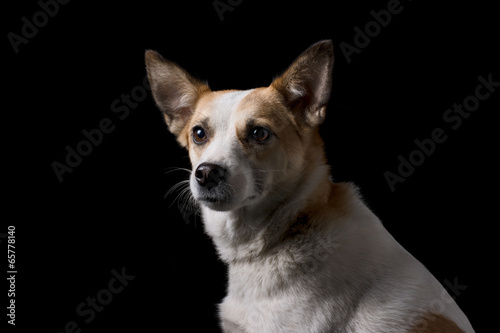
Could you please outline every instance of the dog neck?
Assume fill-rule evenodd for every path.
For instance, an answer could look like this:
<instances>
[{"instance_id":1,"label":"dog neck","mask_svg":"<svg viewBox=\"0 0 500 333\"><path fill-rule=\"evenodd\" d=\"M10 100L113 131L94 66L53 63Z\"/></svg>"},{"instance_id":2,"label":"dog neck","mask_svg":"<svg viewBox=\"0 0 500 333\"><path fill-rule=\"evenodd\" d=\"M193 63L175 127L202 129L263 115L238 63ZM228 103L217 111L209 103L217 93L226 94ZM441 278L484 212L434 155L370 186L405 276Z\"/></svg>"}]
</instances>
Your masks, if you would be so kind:
<instances>
[{"instance_id":1,"label":"dog neck","mask_svg":"<svg viewBox=\"0 0 500 333\"><path fill-rule=\"evenodd\" d=\"M294 229L296 223L301 215L308 214L318 210L320 206L326 204L330 195L332 183L329 178L329 168L323 154L316 154L316 158L306 160L299 178L294 182L287 184L279 184L280 191L254 205L241 207L231 211L214 211L202 205L202 213L206 232L212 237L222 260L228 263L254 260L273 247Z\"/></svg>"}]
</instances>

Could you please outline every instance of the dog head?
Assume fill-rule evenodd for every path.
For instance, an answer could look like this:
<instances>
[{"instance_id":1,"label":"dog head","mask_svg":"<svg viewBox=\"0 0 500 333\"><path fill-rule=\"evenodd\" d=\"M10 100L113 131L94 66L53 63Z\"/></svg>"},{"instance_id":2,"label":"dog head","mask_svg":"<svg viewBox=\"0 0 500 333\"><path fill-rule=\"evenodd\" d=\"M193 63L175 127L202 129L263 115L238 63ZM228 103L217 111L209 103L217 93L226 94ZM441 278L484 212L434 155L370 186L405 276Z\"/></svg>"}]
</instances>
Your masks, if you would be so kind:
<instances>
[{"instance_id":1,"label":"dog head","mask_svg":"<svg viewBox=\"0 0 500 333\"><path fill-rule=\"evenodd\" d=\"M146 65L154 99L163 113L169 129L177 138L178 142L189 151L192 168L190 187L195 200L206 207L220 211L233 210L243 206L256 205L281 198L279 193L290 191L316 157L312 156L315 147L319 147L324 158L317 128L325 120L326 107L330 94L333 63L333 46L331 41L322 41L313 45L300 55L282 75L273 80L270 86L242 91L237 90L211 91L207 84L194 78L176 64L165 59L155 51L146 50Z\"/></svg>"}]
</instances>

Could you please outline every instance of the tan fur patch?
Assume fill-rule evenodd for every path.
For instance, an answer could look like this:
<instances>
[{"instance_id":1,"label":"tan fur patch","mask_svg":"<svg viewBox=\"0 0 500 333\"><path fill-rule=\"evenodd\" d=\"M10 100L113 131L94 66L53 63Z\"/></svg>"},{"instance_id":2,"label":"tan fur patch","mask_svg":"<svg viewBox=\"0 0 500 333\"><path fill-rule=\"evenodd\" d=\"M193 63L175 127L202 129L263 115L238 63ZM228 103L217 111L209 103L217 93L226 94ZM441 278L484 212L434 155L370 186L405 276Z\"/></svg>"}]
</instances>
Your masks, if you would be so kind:
<instances>
[{"instance_id":1,"label":"tan fur patch","mask_svg":"<svg viewBox=\"0 0 500 333\"><path fill-rule=\"evenodd\" d=\"M459 328L456 323L452 321L444 316L439 314L430 313L426 313L424 316L408 333L464 333L464 331Z\"/></svg>"},{"instance_id":2,"label":"tan fur patch","mask_svg":"<svg viewBox=\"0 0 500 333\"><path fill-rule=\"evenodd\" d=\"M238 117L236 123L245 121L251 119L255 121L256 125L269 127L273 132L279 136L282 132L284 130L291 127L295 130L297 130L297 126L294 118L292 114L282 102L278 92L274 89L270 88L256 88L241 101L238 110L236 110Z\"/></svg>"},{"instance_id":3,"label":"tan fur patch","mask_svg":"<svg viewBox=\"0 0 500 333\"><path fill-rule=\"evenodd\" d=\"M351 183L330 183L330 190L328 199L329 205L329 209L331 209L338 215L345 215L349 214L352 204L353 198L357 196L357 188Z\"/></svg>"},{"instance_id":4,"label":"tan fur patch","mask_svg":"<svg viewBox=\"0 0 500 333\"><path fill-rule=\"evenodd\" d=\"M325 221L324 216L327 215L333 217L332 221L336 221L348 215L351 208L351 203L356 195L356 188L350 183L334 183L327 180L320 184L315 192L308 200L308 204L299 214L296 219L285 233L283 239L299 235L305 235L313 229L328 227L323 223L318 225L318 221Z\"/></svg>"},{"instance_id":5,"label":"tan fur patch","mask_svg":"<svg viewBox=\"0 0 500 333\"><path fill-rule=\"evenodd\" d=\"M244 143L249 129L256 126L262 126L268 128L279 139L279 151L277 151L278 147L261 149L255 146L247 147L243 144L243 147L249 155L252 160L256 161L273 160L268 158L271 155L279 156L281 151L286 152L286 157L281 158L282 165L285 160L289 160L301 150L300 135L297 135L299 129L296 124L293 116L280 99L278 92L270 88L257 88L245 97L241 102L236 112L237 117L235 123L237 130L237 135L240 142ZM280 165L277 160L275 165ZM271 165L267 168L272 168Z\"/></svg>"}]
</instances>

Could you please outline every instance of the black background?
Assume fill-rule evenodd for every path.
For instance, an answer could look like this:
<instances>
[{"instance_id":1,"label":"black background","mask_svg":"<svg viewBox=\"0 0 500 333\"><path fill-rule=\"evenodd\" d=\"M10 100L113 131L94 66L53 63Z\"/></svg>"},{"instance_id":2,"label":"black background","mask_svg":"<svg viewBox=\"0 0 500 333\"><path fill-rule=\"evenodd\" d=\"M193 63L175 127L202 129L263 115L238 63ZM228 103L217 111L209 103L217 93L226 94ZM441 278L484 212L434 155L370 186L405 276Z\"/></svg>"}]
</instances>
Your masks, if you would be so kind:
<instances>
[{"instance_id":1,"label":"black background","mask_svg":"<svg viewBox=\"0 0 500 333\"><path fill-rule=\"evenodd\" d=\"M484 2L401 1L402 11L348 62L339 47L342 41L354 45L355 27L363 28L373 18L369 11L386 9L389 1L351 2L287 2L243 1L225 14L222 22L211 2L138 2L92 3L75 0L59 7L58 11L16 54L6 36L10 31L20 35L24 16L31 20L41 6L32 0L19 3L4 11L4 96L3 100L5 209L3 234L7 225L16 225L17 270L17 331L33 328L38 332L62 332L67 322L75 321L83 332L157 331L194 332L217 332L216 305L225 294L225 266L220 262L198 216L183 217L174 201L176 194L163 198L169 188L189 175L180 171L165 173L175 167L191 168L185 151L178 147L149 94L121 120L110 105L142 84L145 75L144 50L154 49L209 83L212 89L246 89L268 85L297 55L319 39L333 39L336 53L332 95L326 122L321 129L334 179L357 183L367 203L395 238L441 281L446 280L468 286L455 298L478 332L485 332L493 322L498 276L495 266L497 181L498 91L492 95L454 131L441 118L446 110L474 93L480 75L500 81L498 42L498 19L491 4ZM397 172L399 154L407 157L416 147L413 140L429 138L433 128L443 127L448 137L393 193L384 178L384 171ZM55 161L64 163L67 145L75 148L84 137L81 131L95 129L103 118L109 118L115 127L60 183L50 165ZM113 273L122 269L136 277L88 324L75 311L78 305L107 287ZM3 284L2 309L7 305L7 284Z\"/></svg>"}]
</instances>

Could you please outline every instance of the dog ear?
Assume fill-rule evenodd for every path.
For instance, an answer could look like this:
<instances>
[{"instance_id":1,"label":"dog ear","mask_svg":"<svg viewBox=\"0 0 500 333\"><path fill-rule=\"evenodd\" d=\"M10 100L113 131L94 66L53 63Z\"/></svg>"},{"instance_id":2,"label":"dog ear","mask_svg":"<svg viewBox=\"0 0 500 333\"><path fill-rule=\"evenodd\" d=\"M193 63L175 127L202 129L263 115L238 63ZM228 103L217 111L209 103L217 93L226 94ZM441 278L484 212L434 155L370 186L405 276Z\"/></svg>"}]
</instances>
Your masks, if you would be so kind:
<instances>
[{"instance_id":1,"label":"dog ear","mask_svg":"<svg viewBox=\"0 0 500 333\"><path fill-rule=\"evenodd\" d=\"M271 86L278 90L284 97L286 102L290 108L301 115L308 125L313 126L318 126L324 121L326 114L326 106L330 97L332 72L334 60L333 49L333 45L331 40L325 40L316 43L311 46L296 59L282 75L273 80Z\"/></svg>"},{"instance_id":2,"label":"dog ear","mask_svg":"<svg viewBox=\"0 0 500 333\"><path fill-rule=\"evenodd\" d=\"M197 101L202 94L210 90L207 84L201 82L190 75L186 71L176 64L163 58L157 51L147 50L145 54L145 58L148 78L151 88L154 100L159 108L165 115L166 122L171 132L178 137L179 142L184 145L179 137L180 134L193 113Z\"/></svg>"}]
</instances>

